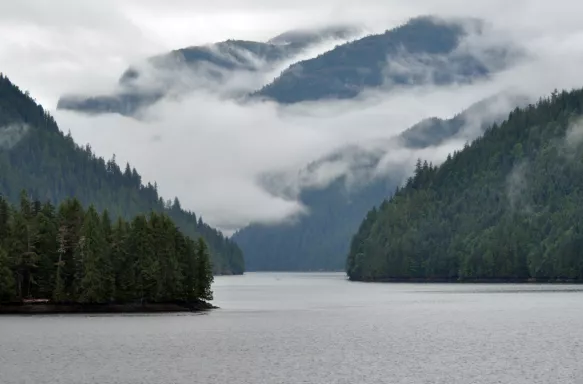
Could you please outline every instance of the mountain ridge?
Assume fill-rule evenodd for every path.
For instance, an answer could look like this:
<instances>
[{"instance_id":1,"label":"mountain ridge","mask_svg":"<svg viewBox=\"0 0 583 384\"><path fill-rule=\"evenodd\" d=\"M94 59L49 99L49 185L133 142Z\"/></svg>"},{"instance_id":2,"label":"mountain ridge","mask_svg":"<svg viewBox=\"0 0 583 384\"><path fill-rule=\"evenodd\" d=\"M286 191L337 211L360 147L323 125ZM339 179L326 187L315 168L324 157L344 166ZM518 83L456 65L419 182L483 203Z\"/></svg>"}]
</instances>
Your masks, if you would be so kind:
<instances>
[{"instance_id":1,"label":"mountain ridge","mask_svg":"<svg viewBox=\"0 0 583 384\"><path fill-rule=\"evenodd\" d=\"M444 19L433 16L421 16L407 20L407 22L382 34L373 34L351 42L343 44L314 58L295 63L285 70L272 82L251 95L285 104L309 101L354 98L367 89L378 89L382 88L386 91L398 86L403 87L429 84L440 85L469 82L486 76L505 67L523 54L517 48L493 43L482 50L479 57L460 43L471 33L481 35L486 29L485 23L478 19L450 18Z\"/></svg>"}]
</instances>

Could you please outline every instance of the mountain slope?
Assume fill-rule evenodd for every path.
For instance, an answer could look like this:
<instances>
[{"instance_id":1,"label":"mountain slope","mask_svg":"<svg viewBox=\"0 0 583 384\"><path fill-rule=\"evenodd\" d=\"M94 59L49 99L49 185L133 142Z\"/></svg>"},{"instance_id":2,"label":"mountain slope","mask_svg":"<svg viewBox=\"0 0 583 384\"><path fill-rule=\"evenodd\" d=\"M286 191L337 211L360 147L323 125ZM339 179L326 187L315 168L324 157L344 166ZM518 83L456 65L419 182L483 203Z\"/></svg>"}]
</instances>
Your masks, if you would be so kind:
<instances>
[{"instance_id":1,"label":"mountain slope","mask_svg":"<svg viewBox=\"0 0 583 384\"><path fill-rule=\"evenodd\" d=\"M480 53L462 44L464 38L471 32L480 35L483 28L482 22L474 20L461 20L447 21L429 17L418 17L399 27L379 35L373 35L342 45L315 58L293 64L271 83L258 91L254 95L284 103L294 103L304 101L327 99L344 99L356 97L365 89L382 87L388 89L400 86L431 84L443 85L458 82L467 82L485 76L491 72L505 67L513 55L518 54L506 47L493 45L486 47L479 47Z\"/></svg>"},{"instance_id":2,"label":"mountain slope","mask_svg":"<svg viewBox=\"0 0 583 384\"><path fill-rule=\"evenodd\" d=\"M94 204L99 211L107 208L112 216L121 216L128 218L151 210L167 213L186 235L196 238L203 236L210 245L215 273L242 273L244 269L243 255L237 245L206 224L193 213L181 209L178 199L167 203L158 195L156 186L142 184L141 176L128 165L123 172L113 159L107 161L94 155L89 146L82 148L77 146L70 136L65 136L60 132L54 119L7 78L0 75L0 193L15 202L21 190L25 189L35 198L58 203L69 197L76 197L85 205Z\"/></svg>"},{"instance_id":3,"label":"mountain slope","mask_svg":"<svg viewBox=\"0 0 583 384\"><path fill-rule=\"evenodd\" d=\"M386 152L393 148L425 148L438 145L462 134L464 139L473 139L486 127L494 121L501 121L515 105L525 104L524 99L514 95L500 95L475 104L462 113L448 120L428 119L412 127L393 139L379 145L377 150L370 151L352 147L342 149L308 166L299 176L307 179L327 169L348 169L324 187L314 185L303 188L297 199L310 211L291 222L279 224L252 224L235 233L233 239L245 253L247 270L342 270L352 237L366 213L393 192L408 175L405 166L393 168L386 176L378 177L375 172ZM279 185L280 181L269 181L270 184Z\"/></svg>"},{"instance_id":4,"label":"mountain slope","mask_svg":"<svg viewBox=\"0 0 583 384\"><path fill-rule=\"evenodd\" d=\"M215 90L219 87L225 87L229 97L248 92L226 84L235 73L239 75L273 70L277 64L298 54L309 47L327 39L345 39L358 33L358 28L346 26L337 26L318 29L289 31L271 39L267 42L260 42L240 40L229 40L208 45L188 47L152 57L127 69L119 79L118 90L115 94L90 96L76 95L65 95L59 100L57 108L95 114L110 112L133 116L141 108L148 106L166 96L199 89Z\"/></svg>"},{"instance_id":5,"label":"mountain slope","mask_svg":"<svg viewBox=\"0 0 583 384\"><path fill-rule=\"evenodd\" d=\"M582 139L583 89L554 95L533 105L513 111L504 123L492 126L483 136L452 156L440 167L418 165L414 177L391 198L369 213L353 239L346 266L349 277L354 280L414 279L509 280L583 280L583 266L583 154Z\"/></svg>"}]
</instances>

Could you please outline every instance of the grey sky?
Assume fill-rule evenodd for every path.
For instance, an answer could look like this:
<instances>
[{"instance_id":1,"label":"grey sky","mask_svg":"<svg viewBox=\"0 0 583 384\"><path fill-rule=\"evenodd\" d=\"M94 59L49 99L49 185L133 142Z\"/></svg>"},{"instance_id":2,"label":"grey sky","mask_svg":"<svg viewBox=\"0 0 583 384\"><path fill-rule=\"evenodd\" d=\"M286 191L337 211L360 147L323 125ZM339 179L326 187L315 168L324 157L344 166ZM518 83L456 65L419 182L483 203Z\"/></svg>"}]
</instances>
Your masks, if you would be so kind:
<instances>
[{"instance_id":1,"label":"grey sky","mask_svg":"<svg viewBox=\"0 0 583 384\"><path fill-rule=\"evenodd\" d=\"M261 173L275 171L295 171L305 164L345 144L361 144L390 136L429 116L449 117L482 98L509 87L517 88L531 96L543 96L555 88L569 88L583 86L583 25L579 22L583 5L580 1L498 0L363 0L359 2L338 0L280 2L267 0L162 1L154 0L19 0L1 2L0 11L0 69L52 112L59 96L69 92L95 93L110 90L120 74L129 64L149 55L177 48L232 38L264 40L290 28L339 23L356 23L381 32L413 16L425 14L481 17L491 22L498 33L491 38L517 41L531 53L529 61L496 76L487 82L442 88L430 87L346 102L316 103L283 109L269 103L244 107L198 91L179 102L164 102L149 110L150 121L140 122L118 116L85 117L63 112L54 113L62 129L71 130L78 143L90 142L98 154L108 157L114 152L121 161L130 160L148 180L157 180L164 197L178 195L184 206L194 210L211 223L231 230L252 220L278 221L300 210L298 203L269 195L258 186L256 180ZM409 164L418 156L439 159L464 143L450 143L446 146L417 153L395 149L389 157L391 164ZM321 45L308 54L313 56L329 47Z\"/></svg>"}]
</instances>

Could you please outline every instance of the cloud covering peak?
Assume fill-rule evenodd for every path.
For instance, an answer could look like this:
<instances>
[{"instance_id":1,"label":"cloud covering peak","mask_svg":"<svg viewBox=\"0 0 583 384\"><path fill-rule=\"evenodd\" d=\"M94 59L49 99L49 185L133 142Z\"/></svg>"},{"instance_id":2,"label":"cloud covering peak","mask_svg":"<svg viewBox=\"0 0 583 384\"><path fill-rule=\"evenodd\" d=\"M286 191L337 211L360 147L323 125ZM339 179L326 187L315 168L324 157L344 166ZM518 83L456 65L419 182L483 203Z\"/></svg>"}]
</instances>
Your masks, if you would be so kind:
<instances>
[{"instance_id":1,"label":"cloud covering peak","mask_svg":"<svg viewBox=\"0 0 583 384\"><path fill-rule=\"evenodd\" d=\"M163 197L179 196L183 205L201 214L210 223L230 231L253 221L279 221L301 212L302 206L293 199L273 195L262 187L260 179L266 173L288 171L296 175L307 164L348 144L367 149L371 144L393 136L427 117L448 118L486 97L508 89L536 99L558 89L582 86L583 30L579 20L583 5L573 1L520 0L511 2L498 0L468 2L459 0L429 1L364 0L360 3L344 0L277 2L262 0L218 0L211 3L173 0L162 3L154 0L106 0L98 2L23 0L4 4L0 13L0 69L47 108L53 110L60 95L68 93L106 94L114 89L121 73L131 64L157 54L184 47L234 39L264 41L287 30L348 23L366 26L368 31L381 33L405 22L412 17L429 14L445 17L479 17L493 26L485 38L465 41L467 50L482 48L491 42L515 44L525 51L525 59L488 77L464 84L456 83L438 86L430 83L390 92L368 91L354 99L305 103L284 107L272 102L241 103L204 90L194 91L182 97L165 99L145 111L139 120L116 115L88 116L57 110L55 116L63 131L70 130L78 143L89 142L98 154L109 157L115 153L120 161L129 160L148 181L157 181ZM261 81L272 81L291 62L271 72L262 74ZM232 79L245 85L248 79L237 76ZM405 158L395 151L393 159ZM446 153L456 147L440 148ZM402 70L411 69L405 62Z\"/></svg>"}]
</instances>

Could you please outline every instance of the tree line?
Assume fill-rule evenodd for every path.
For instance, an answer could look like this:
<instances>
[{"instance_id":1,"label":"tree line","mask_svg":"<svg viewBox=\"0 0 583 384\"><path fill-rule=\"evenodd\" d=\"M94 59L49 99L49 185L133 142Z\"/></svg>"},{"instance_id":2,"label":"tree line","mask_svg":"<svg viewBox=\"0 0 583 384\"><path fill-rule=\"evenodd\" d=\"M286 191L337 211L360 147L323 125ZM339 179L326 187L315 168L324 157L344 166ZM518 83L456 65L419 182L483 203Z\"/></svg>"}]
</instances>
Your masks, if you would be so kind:
<instances>
[{"instance_id":1,"label":"tree line","mask_svg":"<svg viewBox=\"0 0 583 384\"><path fill-rule=\"evenodd\" d=\"M242 274L245 269L243 255L238 246L219 231L206 224L200 216L183 208L178 199L166 200L159 195L157 183L144 182L136 169L127 164L119 166L114 155L109 161L97 156L89 145L81 146L76 144L70 134L63 134L52 116L0 72L0 191L12 204L18 204L20 191L24 189L34 198L58 204L68 198L76 197L85 207L92 203L100 212L107 209L113 217L120 216L128 220L144 212L152 211L170 216L186 235L195 238L202 236L207 243L213 263L214 272L218 274Z\"/></svg>"},{"instance_id":2,"label":"tree line","mask_svg":"<svg viewBox=\"0 0 583 384\"><path fill-rule=\"evenodd\" d=\"M324 187L319 186L301 189L297 199L308 209L309 214L299 216L291 222L275 224L266 224L254 223L235 233L232 238L244 252L246 268L253 271L326 270L340 271L344 268L352 235L357 231L362 220L371 207L384 199L399 186L404 176L409 175L405 167L394 168L381 177L376 175L376 171L381 165L383 154L347 146L336 151L308 165L303 171L310 173L327 164L343 159L350 159L352 169L349 176L341 175ZM513 108L499 108L500 101L508 101L515 105L528 105L524 98L510 94L502 94L479 101L450 119L431 118L425 119L387 141L387 147L403 146L412 150L437 146L461 133L467 135L466 125L469 118L472 122L472 132L476 137L495 122L502 122ZM490 113L479 124L475 124L475 116L481 116L492 109L496 109L496 113ZM355 179L359 182L350 181Z\"/></svg>"},{"instance_id":3,"label":"tree line","mask_svg":"<svg viewBox=\"0 0 583 384\"><path fill-rule=\"evenodd\" d=\"M470 145L452 155L439 167L419 160L414 175L390 198L369 212L352 240L346 266L349 278L355 280L427 279L434 280L583 281L583 224L583 127L583 89L569 92L554 93L534 104L514 110L503 123L494 125Z\"/></svg>"},{"instance_id":4,"label":"tree line","mask_svg":"<svg viewBox=\"0 0 583 384\"><path fill-rule=\"evenodd\" d=\"M56 207L50 202L32 201L23 190L18 207L11 205L4 197L0 197L0 302L21 301L25 299L46 299L56 303L127 303L194 302L200 300L212 300L211 285L213 281L212 267L206 243L202 237L194 240L184 235L167 214L154 212L137 215L130 221L119 218L113 221L106 209L100 213L92 204L86 210L76 198L69 198Z\"/></svg>"}]
</instances>

